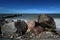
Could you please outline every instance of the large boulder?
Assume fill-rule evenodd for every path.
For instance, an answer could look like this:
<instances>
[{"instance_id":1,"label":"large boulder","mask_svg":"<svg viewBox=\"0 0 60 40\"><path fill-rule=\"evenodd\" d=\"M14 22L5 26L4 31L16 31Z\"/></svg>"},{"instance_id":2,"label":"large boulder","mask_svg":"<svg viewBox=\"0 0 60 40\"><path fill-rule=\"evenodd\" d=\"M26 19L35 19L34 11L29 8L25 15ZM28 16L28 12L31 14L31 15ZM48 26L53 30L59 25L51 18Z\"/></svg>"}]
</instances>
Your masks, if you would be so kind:
<instances>
[{"instance_id":1,"label":"large boulder","mask_svg":"<svg viewBox=\"0 0 60 40\"><path fill-rule=\"evenodd\" d=\"M26 33L27 29L27 25L25 21L17 20L19 21L15 22L15 26L17 29L16 33L18 33L20 35L24 35Z\"/></svg>"},{"instance_id":2,"label":"large boulder","mask_svg":"<svg viewBox=\"0 0 60 40\"><path fill-rule=\"evenodd\" d=\"M13 34L13 33L17 31L17 29L14 24L14 22L10 22L12 23L5 23L1 28L1 29L3 36L9 37L8 36Z\"/></svg>"},{"instance_id":3,"label":"large boulder","mask_svg":"<svg viewBox=\"0 0 60 40\"><path fill-rule=\"evenodd\" d=\"M27 22L28 27L27 32L29 32L34 29L35 25L35 21L31 20Z\"/></svg>"},{"instance_id":4,"label":"large boulder","mask_svg":"<svg viewBox=\"0 0 60 40\"><path fill-rule=\"evenodd\" d=\"M51 29L49 28L56 29L56 25L54 19L52 17L45 14L41 14L38 18L38 22L41 23L42 26L46 28L48 28Z\"/></svg>"}]
</instances>

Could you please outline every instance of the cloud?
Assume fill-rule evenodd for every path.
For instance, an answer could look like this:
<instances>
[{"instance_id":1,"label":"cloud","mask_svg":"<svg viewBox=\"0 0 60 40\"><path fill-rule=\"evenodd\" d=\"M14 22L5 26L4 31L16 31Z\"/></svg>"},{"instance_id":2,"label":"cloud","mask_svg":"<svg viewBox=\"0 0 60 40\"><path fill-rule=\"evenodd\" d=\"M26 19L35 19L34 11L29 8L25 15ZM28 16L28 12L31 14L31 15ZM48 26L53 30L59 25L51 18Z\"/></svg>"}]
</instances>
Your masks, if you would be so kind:
<instances>
[{"instance_id":1,"label":"cloud","mask_svg":"<svg viewBox=\"0 0 60 40\"><path fill-rule=\"evenodd\" d=\"M36 9L26 9L22 10L12 9L1 7L0 8L0 13L60 13L60 11L54 10L45 10L43 9L44 10L38 9L40 10Z\"/></svg>"}]
</instances>

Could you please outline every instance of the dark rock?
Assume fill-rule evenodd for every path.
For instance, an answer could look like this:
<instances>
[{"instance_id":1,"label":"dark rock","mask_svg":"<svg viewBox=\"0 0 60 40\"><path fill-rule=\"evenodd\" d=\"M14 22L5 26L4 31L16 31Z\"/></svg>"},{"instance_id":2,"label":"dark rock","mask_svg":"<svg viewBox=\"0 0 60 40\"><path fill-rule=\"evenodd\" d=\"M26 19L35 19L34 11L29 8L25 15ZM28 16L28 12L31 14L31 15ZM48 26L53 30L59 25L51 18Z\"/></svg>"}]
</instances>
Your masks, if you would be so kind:
<instances>
[{"instance_id":1,"label":"dark rock","mask_svg":"<svg viewBox=\"0 0 60 40\"><path fill-rule=\"evenodd\" d=\"M41 14L38 18L38 22L41 23L42 26L46 28L48 28L51 29L49 28L56 29L56 25L54 19L52 17L45 14Z\"/></svg>"}]
</instances>

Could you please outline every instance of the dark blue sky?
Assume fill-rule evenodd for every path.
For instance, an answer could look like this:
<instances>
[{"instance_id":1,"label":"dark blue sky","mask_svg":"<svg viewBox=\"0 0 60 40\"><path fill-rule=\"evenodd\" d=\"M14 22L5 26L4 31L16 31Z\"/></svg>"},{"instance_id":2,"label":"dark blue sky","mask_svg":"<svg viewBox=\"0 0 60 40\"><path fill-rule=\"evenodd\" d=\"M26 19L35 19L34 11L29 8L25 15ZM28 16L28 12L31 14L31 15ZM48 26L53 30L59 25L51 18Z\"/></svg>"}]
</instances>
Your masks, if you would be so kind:
<instances>
[{"instance_id":1,"label":"dark blue sky","mask_svg":"<svg viewBox=\"0 0 60 40\"><path fill-rule=\"evenodd\" d=\"M60 13L60 0L0 0L0 13Z\"/></svg>"}]
</instances>

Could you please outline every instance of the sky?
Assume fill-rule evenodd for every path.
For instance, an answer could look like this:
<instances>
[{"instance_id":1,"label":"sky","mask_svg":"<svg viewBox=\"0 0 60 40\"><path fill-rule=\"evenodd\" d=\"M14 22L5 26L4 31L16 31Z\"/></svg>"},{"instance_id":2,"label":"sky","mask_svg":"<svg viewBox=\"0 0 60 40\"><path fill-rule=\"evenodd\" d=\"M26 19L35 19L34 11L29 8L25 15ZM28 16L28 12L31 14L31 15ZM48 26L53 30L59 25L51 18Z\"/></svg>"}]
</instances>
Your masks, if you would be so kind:
<instances>
[{"instance_id":1,"label":"sky","mask_svg":"<svg viewBox=\"0 0 60 40\"><path fill-rule=\"evenodd\" d=\"M51 13L57 14L55 13L60 13L60 0L0 0L0 13L13 13L13 14L17 13L21 14L20 13L24 14L22 13L31 13L29 14L35 13L33 14L37 13L35 14L39 13L37 14L42 13L48 13L53 14Z\"/></svg>"}]
</instances>

